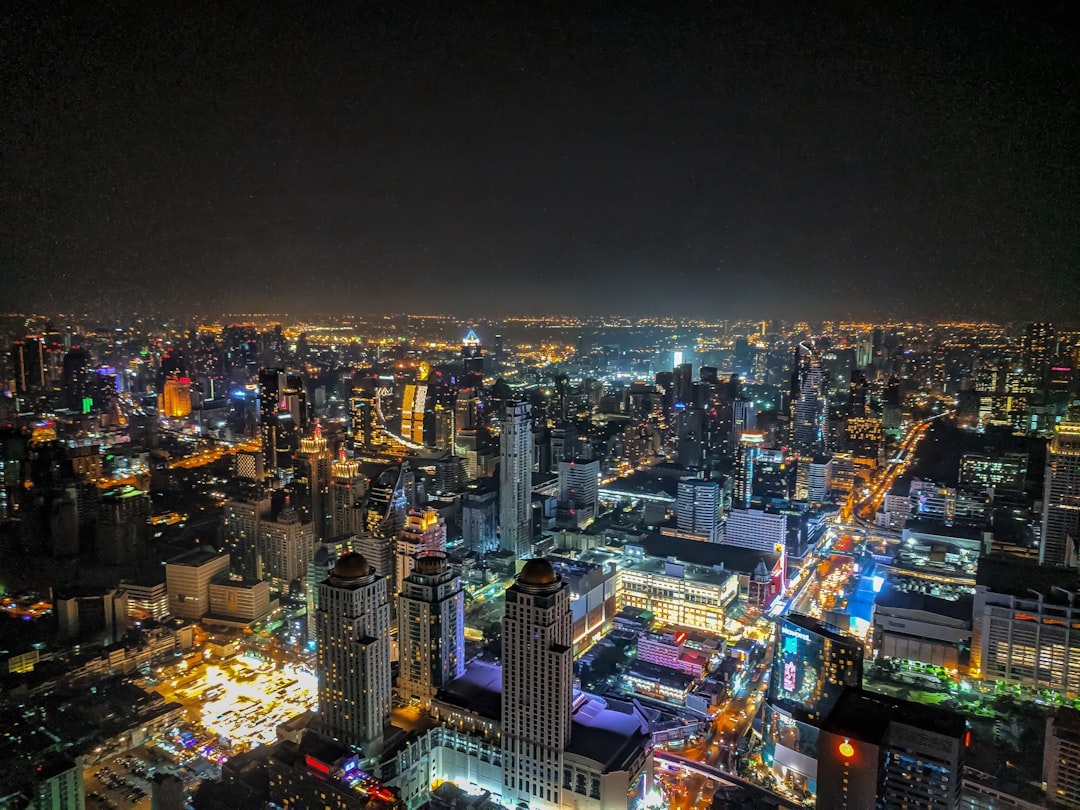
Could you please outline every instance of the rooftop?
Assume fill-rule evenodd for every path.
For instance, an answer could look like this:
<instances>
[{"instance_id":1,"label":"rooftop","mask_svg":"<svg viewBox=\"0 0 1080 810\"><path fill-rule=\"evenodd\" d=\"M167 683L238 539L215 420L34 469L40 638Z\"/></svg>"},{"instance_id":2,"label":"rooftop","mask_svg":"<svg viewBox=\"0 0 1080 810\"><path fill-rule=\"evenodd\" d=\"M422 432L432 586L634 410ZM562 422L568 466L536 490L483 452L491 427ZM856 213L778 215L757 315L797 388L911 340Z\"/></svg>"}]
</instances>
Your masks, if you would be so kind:
<instances>
[{"instance_id":1,"label":"rooftop","mask_svg":"<svg viewBox=\"0 0 1080 810\"><path fill-rule=\"evenodd\" d=\"M958 600L949 600L922 593L899 590L888 584L874 599L875 607L920 611L970 623L972 619L972 599L968 595Z\"/></svg>"},{"instance_id":2,"label":"rooftop","mask_svg":"<svg viewBox=\"0 0 1080 810\"><path fill-rule=\"evenodd\" d=\"M664 558L671 556L683 561L697 565L712 567L722 565L726 571L751 575L759 562L763 561L770 570L774 567L779 558L778 554L747 548L719 543L709 543L687 539L670 537L656 533L646 538L643 545L647 555Z\"/></svg>"},{"instance_id":3,"label":"rooftop","mask_svg":"<svg viewBox=\"0 0 1080 810\"><path fill-rule=\"evenodd\" d=\"M823 723L823 728L839 734L847 735L864 741L876 743L882 740L891 722L896 720L910 726L958 739L964 738L966 723L964 716L937 706L926 706L855 688L849 688L844 690L838 701Z\"/></svg>"}]
</instances>

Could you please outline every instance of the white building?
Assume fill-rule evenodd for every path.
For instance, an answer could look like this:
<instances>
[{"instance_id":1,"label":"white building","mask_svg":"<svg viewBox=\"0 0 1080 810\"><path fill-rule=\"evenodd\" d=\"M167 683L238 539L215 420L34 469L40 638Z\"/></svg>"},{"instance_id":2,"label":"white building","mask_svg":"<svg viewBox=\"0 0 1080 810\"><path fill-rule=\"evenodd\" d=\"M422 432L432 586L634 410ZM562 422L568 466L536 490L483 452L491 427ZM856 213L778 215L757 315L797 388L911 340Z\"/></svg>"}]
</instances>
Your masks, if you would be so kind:
<instances>
[{"instance_id":1,"label":"white building","mask_svg":"<svg viewBox=\"0 0 1080 810\"><path fill-rule=\"evenodd\" d=\"M532 431L531 405L526 402L507 403L505 412L500 424L500 512L500 547L511 552L518 558L529 557L532 542L530 513L531 507Z\"/></svg>"},{"instance_id":2,"label":"white building","mask_svg":"<svg viewBox=\"0 0 1080 810\"><path fill-rule=\"evenodd\" d=\"M502 684L502 732L503 796L517 802L524 802L531 808L558 808L562 803L563 754L570 742L573 692L572 620L569 589L546 559L532 559L525 564L514 584L505 591L506 609L503 633Z\"/></svg>"},{"instance_id":3,"label":"white building","mask_svg":"<svg viewBox=\"0 0 1080 810\"><path fill-rule=\"evenodd\" d=\"M464 673L464 595L459 574L447 565L446 554L439 552L428 552L417 556L413 569L404 581L398 597L399 696L405 700L418 699L426 709L437 691Z\"/></svg>"},{"instance_id":4,"label":"white building","mask_svg":"<svg viewBox=\"0 0 1080 810\"><path fill-rule=\"evenodd\" d=\"M204 621L216 620L227 625L246 625L264 618L270 611L270 585L267 581L245 582L224 580L210 583L209 588L210 609Z\"/></svg>"},{"instance_id":5,"label":"white building","mask_svg":"<svg viewBox=\"0 0 1080 810\"><path fill-rule=\"evenodd\" d=\"M783 548L786 542L787 530L787 516L758 509L734 509L727 515L723 544L737 546L775 553L778 547Z\"/></svg>"},{"instance_id":6,"label":"white building","mask_svg":"<svg viewBox=\"0 0 1080 810\"><path fill-rule=\"evenodd\" d=\"M383 730L389 716L391 703L390 641L391 621L385 578L377 575L374 569L361 554L346 553L338 559L329 577L319 585L316 615L319 707L327 731L341 741L363 747L368 754L376 753L382 744Z\"/></svg>"}]
</instances>

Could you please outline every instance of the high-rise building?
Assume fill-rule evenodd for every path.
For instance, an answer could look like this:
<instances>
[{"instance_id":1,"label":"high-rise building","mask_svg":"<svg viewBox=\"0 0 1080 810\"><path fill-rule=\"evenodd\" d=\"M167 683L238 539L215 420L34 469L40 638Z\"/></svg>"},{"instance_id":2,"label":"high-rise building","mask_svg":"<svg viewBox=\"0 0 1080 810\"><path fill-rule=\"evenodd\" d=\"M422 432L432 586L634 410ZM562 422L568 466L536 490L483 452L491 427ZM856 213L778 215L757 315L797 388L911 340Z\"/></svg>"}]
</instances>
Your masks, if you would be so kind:
<instances>
[{"instance_id":1,"label":"high-rise building","mask_svg":"<svg viewBox=\"0 0 1080 810\"><path fill-rule=\"evenodd\" d=\"M584 528L596 518L598 506L598 483L600 472L599 460L591 461L563 461L559 463L558 480L557 525L568 528Z\"/></svg>"},{"instance_id":2,"label":"high-rise building","mask_svg":"<svg viewBox=\"0 0 1080 810\"><path fill-rule=\"evenodd\" d=\"M831 455L816 454L812 456L801 456L797 463L796 500L805 501L812 504L820 504L824 502L831 487L832 459Z\"/></svg>"},{"instance_id":3,"label":"high-rise building","mask_svg":"<svg viewBox=\"0 0 1080 810\"><path fill-rule=\"evenodd\" d=\"M559 808L562 804L564 753L570 742L573 702L572 618L569 589L546 559L530 559L523 567L514 584L506 590L506 609L503 634L502 684L502 757L504 798L536 808Z\"/></svg>"},{"instance_id":4,"label":"high-rise building","mask_svg":"<svg viewBox=\"0 0 1080 810\"><path fill-rule=\"evenodd\" d=\"M330 522L329 492L332 472L332 455L328 447L327 441L322 435L321 428L316 419L313 436L301 438L297 459L295 482L303 488L304 500L301 511L311 523L316 543L326 538Z\"/></svg>"},{"instance_id":5,"label":"high-rise building","mask_svg":"<svg viewBox=\"0 0 1080 810\"><path fill-rule=\"evenodd\" d=\"M674 403L686 405L693 401L692 392L692 363L685 363L680 361L675 364L673 381L674 389Z\"/></svg>"},{"instance_id":6,"label":"high-rise building","mask_svg":"<svg viewBox=\"0 0 1080 810\"><path fill-rule=\"evenodd\" d=\"M391 706L390 634L391 612L385 577L379 575L361 554L349 552L338 559L329 577L319 584L316 614L319 708L326 731L347 744L360 746L369 754L378 752Z\"/></svg>"},{"instance_id":7,"label":"high-rise building","mask_svg":"<svg viewBox=\"0 0 1080 810\"><path fill-rule=\"evenodd\" d=\"M30 810L84 810L86 796L83 781L83 769L81 765L58 754L50 754L43 757L34 769L32 783L29 789L30 803L19 805Z\"/></svg>"},{"instance_id":8,"label":"high-rise building","mask_svg":"<svg viewBox=\"0 0 1080 810\"><path fill-rule=\"evenodd\" d=\"M919 808L923 810L957 810L960 806L967 731L964 717L936 706L929 707L858 689L847 689L824 721L817 749L818 771L816 796L818 805L839 810L862 810L866 808Z\"/></svg>"},{"instance_id":9,"label":"high-rise building","mask_svg":"<svg viewBox=\"0 0 1080 810\"><path fill-rule=\"evenodd\" d=\"M755 432L745 432L740 437L735 469L733 498L736 504L742 508L749 508L753 495L755 475L755 468L761 455L765 440L764 434Z\"/></svg>"},{"instance_id":10,"label":"high-rise building","mask_svg":"<svg viewBox=\"0 0 1080 810\"><path fill-rule=\"evenodd\" d=\"M364 528L363 513L363 500L365 493L365 481L360 472L360 463L347 459L344 447L341 447L338 460L331 465L331 479L329 495L329 525L326 539L334 539L357 533Z\"/></svg>"},{"instance_id":11,"label":"high-rise building","mask_svg":"<svg viewBox=\"0 0 1080 810\"><path fill-rule=\"evenodd\" d=\"M1080 807L1080 711L1070 707L1056 707L1047 718L1045 739L1043 775L1047 785L1046 792L1048 806L1057 810L1075 810Z\"/></svg>"},{"instance_id":12,"label":"high-rise building","mask_svg":"<svg viewBox=\"0 0 1080 810\"><path fill-rule=\"evenodd\" d=\"M811 618L797 614L791 614L777 622L775 650L764 712L765 761L776 771L784 773L792 781L814 790L816 785L818 744L822 722L839 700L846 687L860 687L862 677L863 647L859 641Z\"/></svg>"},{"instance_id":13,"label":"high-rise building","mask_svg":"<svg viewBox=\"0 0 1080 810\"><path fill-rule=\"evenodd\" d=\"M395 586L393 592L395 596L402 591L404 581L412 572L416 556L427 552L444 553L446 548L446 521L434 508L425 508L409 510L405 525L397 539L397 556L395 570Z\"/></svg>"},{"instance_id":14,"label":"high-rise building","mask_svg":"<svg viewBox=\"0 0 1080 810\"><path fill-rule=\"evenodd\" d=\"M530 403L524 402L507 402L500 424L500 547L520 558L529 557L532 543L530 514L531 508L532 424Z\"/></svg>"},{"instance_id":15,"label":"high-rise building","mask_svg":"<svg viewBox=\"0 0 1080 810\"><path fill-rule=\"evenodd\" d=\"M316 614L318 602L318 592L319 584L329 577L338 559L345 554L354 551L355 537L341 537L317 543L311 562L308 563L305 584L307 637L310 646L313 650L317 641Z\"/></svg>"},{"instance_id":16,"label":"high-rise building","mask_svg":"<svg viewBox=\"0 0 1080 810\"><path fill-rule=\"evenodd\" d=\"M308 416L306 394L301 378L297 375L288 374L281 368L264 368L259 371L259 394L261 434L266 474L275 474L277 470L292 471L293 457L299 447L299 437L307 428Z\"/></svg>"},{"instance_id":17,"label":"high-rise building","mask_svg":"<svg viewBox=\"0 0 1080 810\"><path fill-rule=\"evenodd\" d=\"M272 507L272 500L267 493L257 490L236 499L231 499L226 502L224 512L225 521L224 535L235 572L247 579L261 580L265 574L259 541L261 520L269 519Z\"/></svg>"},{"instance_id":18,"label":"high-rise building","mask_svg":"<svg viewBox=\"0 0 1080 810\"><path fill-rule=\"evenodd\" d=\"M407 440L420 445L425 445L425 418L428 401L428 385L421 383L409 383L404 387L401 412L401 435Z\"/></svg>"},{"instance_id":19,"label":"high-rise building","mask_svg":"<svg viewBox=\"0 0 1080 810\"><path fill-rule=\"evenodd\" d=\"M148 554L150 506L150 494L129 485L120 485L102 492L98 504L96 530L95 553L96 560L101 564L133 567Z\"/></svg>"},{"instance_id":20,"label":"high-rise building","mask_svg":"<svg viewBox=\"0 0 1080 810\"><path fill-rule=\"evenodd\" d=\"M461 352L462 362L467 375L482 380L484 371L482 345L474 330L470 329L463 340Z\"/></svg>"},{"instance_id":21,"label":"high-rise building","mask_svg":"<svg viewBox=\"0 0 1080 810\"><path fill-rule=\"evenodd\" d=\"M1023 368L1023 380L1028 392L1041 391L1045 385L1047 372L1056 352L1056 337L1053 324L1046 322L1034 322L1028 324L1021 339L1021 345Z\"/></svg>"},{"instance_id":22,"label":"high-rise building","mask_svg":"<svg viewBox=\"0 0 1080 810\"><path fill-rule=\"evenodd\" d=\"M399 696L405 700L418 699L426 709L437 691L464 673L464 595L458 573L448 565L445 553L428 551L417 555L409 575L404 579L398 596Z\"/></svg>"},{"instance_id":23,"label":"high-rise building","mask_svg":"<svg viewBox=\"0 0 1080 810\"><path fill-rule=\"evenodd\" d=\"M280 511L276 519L262 519L259 526L258 550L263 569L263 576L271 581L278 590L296 593L306 575L308 562L313 558L315 543L312 524L302 522L300 517L287 498L285 507Z\"/></svg>"},{"instance_id":24,"label":"high-rise building","mask_svg":"<svg viewBox=\"0 0 1080 810\"><path fill-rule=\"evenodd\" d=\"M468 490L462 498L462 532L464 545L467 549L482 552L492 551L498 547L498 538L497 529L499 512L498 505L498 493L496 489L477 486Z\"/></svg>"},{"instance_id":25,"label":"high-rise building","mask_svg":"<svg viewBox=\"0 0 1080 810\"><path fill-rule=\"evenodd\" d=\"M707 542L717 542L720 516L720 494L718 482L699 479L684 479L679 481L676 506L676 516L678 529L681 534L694 535Z\"/></svg>"},{"instance_id":26,"label":"high-rise building","mask_svg":"<svg viewBox=\"0 0 1080 810\"><path fill-rule=\"evenodd\" d=\"M800 343L798 354L800 365L798 373L798 392L794 407L794 417L792 427L792 444L796 452L801 455L811 455L824 449L824 421L826 406L823 371L820 364L820 354L809 345Z\"/></svg>"},{"instance_id":27,"label":"high-rise building","mask_svg":"<svg viewBox=\"0 0 1080 810\"><path fill-rule=\"evenodd\" d=\"M1077 544L1080 539L1080 422L1063 422L1056 426L1054 435L1048 446L1044 486L1042 525L1039 560L1041 564L1075 567L1077 563Z\"/></svg>"},{"instance_id":28,"label":"high-rise building","mask_svg":"<svg viewBox=\"0 0 1080 810\"><path fill-rule=\"evenodd\" d=\"M182 418L191 414L192 410L191 401L192 385L190 377L170 376L165 379L162 394L159 399L158 405L159 411L162 415L172 418Z\"/></svg>"}]
</instances>

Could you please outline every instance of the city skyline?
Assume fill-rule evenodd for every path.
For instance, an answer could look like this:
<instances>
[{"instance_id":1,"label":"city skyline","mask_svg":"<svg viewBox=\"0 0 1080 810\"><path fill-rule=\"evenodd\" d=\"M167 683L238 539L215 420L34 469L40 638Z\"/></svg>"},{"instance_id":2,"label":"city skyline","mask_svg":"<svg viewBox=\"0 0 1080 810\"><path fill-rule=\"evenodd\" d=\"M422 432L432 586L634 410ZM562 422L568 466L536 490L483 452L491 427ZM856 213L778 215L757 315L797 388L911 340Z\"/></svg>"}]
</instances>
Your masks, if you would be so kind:
<instances>
[{"instance_id":1,"label":"city skyline","mask_svg":"<svg viewBox=\"0 0 1080 810\"><path fill-rule=\"evenodd\" d=\"M927 3L859 15L828 7L808 10L728 7L677 13L636 6L536 14L520 10L397 12L320 9L123 14L80 10L12 15L5 42L15 80L5 84L0 131L8 145L0 163L9 182L0 202L7 227L0 260L0 283L9 309L207 308L400 309L411 300L437 299L440 310L476 316L559 311L800 318L883 317L1062 319L1077 294L1077 126L1069 88L1078 58L1068 39L1064 6L947 9Z\"/></svg>"}]
</instances>

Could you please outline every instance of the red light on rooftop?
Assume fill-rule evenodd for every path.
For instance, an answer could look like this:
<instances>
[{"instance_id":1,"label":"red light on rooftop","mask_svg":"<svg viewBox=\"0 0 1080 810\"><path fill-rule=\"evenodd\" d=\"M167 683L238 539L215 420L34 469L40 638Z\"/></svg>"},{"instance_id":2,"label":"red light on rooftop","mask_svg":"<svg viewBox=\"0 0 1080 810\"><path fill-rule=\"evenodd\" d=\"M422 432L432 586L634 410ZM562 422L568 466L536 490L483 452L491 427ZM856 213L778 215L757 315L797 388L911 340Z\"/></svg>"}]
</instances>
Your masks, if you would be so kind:
<instances>
[{"instance_id":1,"label":"red light on rooftop","mask_svg":"<svg viewBox=\"0 0 1080 810\"><path fill-rule=\"evenodd\" d=\"M306 755L305 761L307 766L324 774L330 774L330 767L324 763L310 755Z\"/></svg>"}]
</instances>

